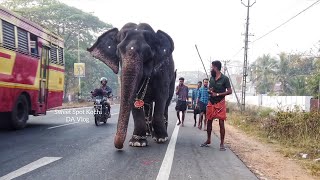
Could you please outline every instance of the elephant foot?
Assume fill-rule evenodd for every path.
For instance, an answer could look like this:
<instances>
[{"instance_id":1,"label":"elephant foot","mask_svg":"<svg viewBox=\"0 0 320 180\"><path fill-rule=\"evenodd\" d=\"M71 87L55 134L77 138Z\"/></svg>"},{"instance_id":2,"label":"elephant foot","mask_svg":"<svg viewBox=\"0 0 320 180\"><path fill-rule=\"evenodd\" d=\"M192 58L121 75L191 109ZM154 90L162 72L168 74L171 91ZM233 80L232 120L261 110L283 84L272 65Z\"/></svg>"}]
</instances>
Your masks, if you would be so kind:
<instances>
[{"instance_id":1,"label":"elephant foot","mask_svg":"<svg viewBox=\"0 0 320 180\"><path fill-rule=\"evenodd\" d=\"M168 139L168 137L161 138L153 137L153 140L158 143L163 143L167 141Z\"/></svg>"},{"instance_id":2,"label":"elephant foot","mask_svg":"<svg viewBox=\"0 0 320 180\"><path fill-rule=\"evenodd\" d=\"M144 147L148 145L147 138L148 137L144 136L133 135L129 142L129 145L133 147Z\"/></svg>"}]
</instances>

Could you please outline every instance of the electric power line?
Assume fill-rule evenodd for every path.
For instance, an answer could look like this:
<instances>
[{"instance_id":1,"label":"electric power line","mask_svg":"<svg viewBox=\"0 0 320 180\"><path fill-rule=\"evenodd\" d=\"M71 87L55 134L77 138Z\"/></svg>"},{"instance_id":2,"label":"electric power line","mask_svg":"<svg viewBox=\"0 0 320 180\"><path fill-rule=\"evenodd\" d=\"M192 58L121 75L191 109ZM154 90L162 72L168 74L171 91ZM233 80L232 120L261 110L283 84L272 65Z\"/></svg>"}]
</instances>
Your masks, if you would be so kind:
<instances>
[{"instance_id":1,"label":"electric power line","mask_svg":"<svg viewBox=\"0 0 320 180\"><path fill-rule=\"evenodd\" d=\"M316 4L320 2L320 0L318 0L303 10L301 11L297 14L286 21L270 31L258 38L251 43L253 43L263 38L268 35L274 31L278 29L290 21L295 18L299 15L301 14Z\"/></svg>"},{"instance_id":2,"label":"electric power line","mask_svg":"<svg viewBox=\"0 0 320 180\"><path fill-rule=\"evenodd\" d=\"M231 58L233 58L239 54L242 50L243 49L245 48L243 46L238 52L234 54Z\"/></svg>"}]
</instances>

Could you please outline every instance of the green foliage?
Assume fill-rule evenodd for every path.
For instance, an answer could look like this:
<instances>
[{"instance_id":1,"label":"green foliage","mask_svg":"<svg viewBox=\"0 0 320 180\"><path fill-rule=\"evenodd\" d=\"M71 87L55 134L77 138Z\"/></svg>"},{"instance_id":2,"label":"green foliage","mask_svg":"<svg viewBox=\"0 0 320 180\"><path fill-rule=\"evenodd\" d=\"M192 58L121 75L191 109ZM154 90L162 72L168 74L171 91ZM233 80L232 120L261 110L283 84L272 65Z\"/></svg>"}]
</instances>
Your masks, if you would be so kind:
<instances>
[{"instance_id":1,"label":"green foliage","mask_svg":"<svg viewBox=\"0 0 320 180\"><path fill-rule=\"evenodd\" d=\"M320 158L320 112L305 112L301 111L297 108L291 111L275 111L269 108L256 107L256 106L246 108L246 112L240 113L235 103L227 103L230 110L228 117L228 123L241 129L247 133L259 137L267 142L276 143L282 146L282 153L292 158L300 158L300 153L303 152L308 154L308 159L302 163L307 164L307 168L312 172L312 174L320 176L320 166L318 162L313 161L313 159Z\"/></svg>"},{"instance_id":2,"label":"green foliage","mask_svg":"<svg viewBox=\"0 0 320 180\"><path fill-rule=\"evenodd\" d=\"M320 149L320 123L319 118L320 120L320 114L317 112L312 112L310 113L297 111L283 112L283 111L277 113L274 119L270 119L270 125L266 129L269 134L273 136L273 138L277 139L285 143L289 144L293 144L297 146L304 147L308 144L313 148Z\"/></svg>"},{"instance_id":3,"label":"green foliage","mask_svg":"<svg viewBox=\"0 0 320 180\"><path fill-rule=\"evenodd\" d=\"M86 49L91 46L97 38L97 35L100 34L108 29L112 28L112 25L101 21L96 17L89 13L84 12L80 10L62 3L56 0L6 0L0 4L6 7L37 23L41 25L62 37L65 42L65 95L72 94L76 94L79 92L78 83L78 78L73 77L73 67L74 63L78 62L78 40L79 42L80 62L86 63L86 77L81 79L81 88L84 96L88 95L90 91L99 86L99 80L103 75L109 79L108 85L116 92L118 85L117 76L104 64L96 59L92 58Z\"/></svg>"},{"instance_id":4,"label":"green foliage","mask_svg":"<svg viewBox=\"0 0 320 180\"><path fill-rule=\"evenodd\" d=\"M313 57L308 57L298 53L296 54L292 54L280 53L278 59L275 57L270 57L270 55L264 55L256 60L251 66L251 81L255 84L257 93L262 94L284 95L291 96L315 95L315 94L319 93L320 61Z\"/></svg>"},{"instance_id":5,"label":"green foliage","mask_svg":"<svg viewBox=\"0 0 320 180\"><path fill-rule=\"evenodd\" d=\"M307 88L310 94L315 97L319 98L320 94L319 90L320 88L320 58L317 58L314 63L315 69L312 74L308 77L307 82Z\"/></svg>"},{"instance_id":6,"label":"green foliage","mask_svg":"<svg viewBox=\"0 0 320 180\"><path fill-rule=\"evenodd\" d=\"M257 107L255 106L251 107L247 107L247 111L242 114L235 108L235 104L233 105L228 105L231 113L228 117L232 124L236 125L241 128L246 129L250 129L257 132L264 137L270 139L277 141L286 146L291 147L297 147L304 150L313 156L317 156L316 152L320 149L320 112L306 112L302 111L297 108L291 111L276 111L269 108Z\"/></svg>"},{"instance_id":7,"label":"green foliage","mask_svg":"<svg viewBox=\"0 0 320 180\"><path fill-rule=\"evenodd\" d=\"M275 58L274 58L269 55L262 55L264 56L258 58L251 66L252 77L252 81L255 83L257 90L258 93L261 94L265 94L273 91L274 81L275 78L274 75L276 71L276 62Z\"/></svg>"}]
</instances>

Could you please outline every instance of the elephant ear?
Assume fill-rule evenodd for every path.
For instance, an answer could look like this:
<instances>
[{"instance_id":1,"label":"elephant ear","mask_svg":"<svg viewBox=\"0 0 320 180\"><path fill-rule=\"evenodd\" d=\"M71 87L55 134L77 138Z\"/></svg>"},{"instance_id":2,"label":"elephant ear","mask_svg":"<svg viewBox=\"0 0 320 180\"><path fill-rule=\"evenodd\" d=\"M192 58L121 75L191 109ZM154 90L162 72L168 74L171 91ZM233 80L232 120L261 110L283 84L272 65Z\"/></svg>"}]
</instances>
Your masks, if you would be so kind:
<instances>
[{"instance_id":1,"label":"elephant ear","mask_svg":"<svg viewBox=\"0 0 320 180\"><path fill-rule=\"evenodd\" d=\"M158 30L156 34L157 40L158 49L157 54L158 59L154 62L154 66L153 70L155 74L156 73L159 72L159 71L164 64L168 64L171 57L172 57L172 53L174 49L174 44L172 38L166 33L160 30Z\"/></svg>"},{"instance_id":2,"label":"elephant ear","mask_svg":"<svg viewBox=\"0 0 320 180\"><path fill-rule=\"evenodd\" d=\"M160 56L163 57L167 57L171 56L173 51L174 51L174 43L171 37L166 33L160 30L158 30L156 34L157 34L157 39L159 40L160 50L159 48L160 54Z\"/></svg>"},{"instance_id":3,"label":"elephant ear","mask_svg":"<svg viewBox=\"0 0 320 180\"><path fill-rule=\"evenodd\" d=\"M113 71L116 75L119 71L119 59L116 52L117 50L117 43L118 45L117 39L118 29L116 28L112 28L114 29L109 30L100 36L93 46L87 49L90 53L94 57L100 60L113 70Z\"/></svg>"}]
</instances>

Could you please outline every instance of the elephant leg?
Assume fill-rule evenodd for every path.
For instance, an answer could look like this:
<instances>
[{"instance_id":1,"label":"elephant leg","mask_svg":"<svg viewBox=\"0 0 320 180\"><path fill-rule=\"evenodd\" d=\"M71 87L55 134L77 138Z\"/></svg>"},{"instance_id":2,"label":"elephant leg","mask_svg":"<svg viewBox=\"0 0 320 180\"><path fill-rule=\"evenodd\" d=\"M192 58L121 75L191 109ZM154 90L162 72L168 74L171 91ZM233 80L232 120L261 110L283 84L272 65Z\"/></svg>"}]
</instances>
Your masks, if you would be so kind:
<instances>
[{"instance_id":1,"label":"elephant leg","mask_svg":"<svg viewBox=\"0 0 320 180\"><path fill-rule=\"evenodd\" d=\"M153 138L156 142L160 143L165 142L168 140L168 136L166 128L164 115L165 111L166 101L166 96L164 96L156 98L155 104L154 115L152 123L154 131L153 132Z\"/></svg>"},{"instance_id":2,"label":"elephant leg","mask_svg":"<svg viewBox=\"0 0 320 180\"><path fill-rule=\"evenodd\" d=\"M145 116L144 111L141 107L141 109L133 108L132 111L132 113L134 121L134 130L133 135L129 142L130 147L131 146L138 147L143 147L148 145L146 133Z\"/></svg>"}]
</instances>

